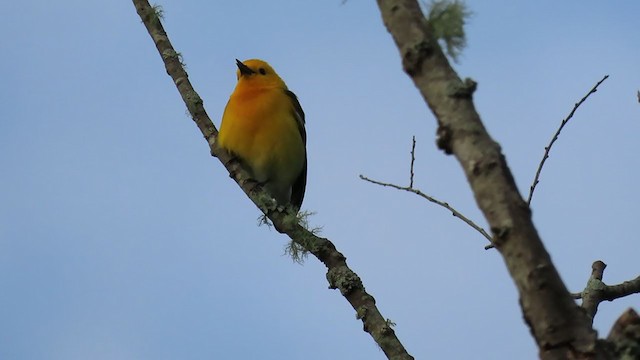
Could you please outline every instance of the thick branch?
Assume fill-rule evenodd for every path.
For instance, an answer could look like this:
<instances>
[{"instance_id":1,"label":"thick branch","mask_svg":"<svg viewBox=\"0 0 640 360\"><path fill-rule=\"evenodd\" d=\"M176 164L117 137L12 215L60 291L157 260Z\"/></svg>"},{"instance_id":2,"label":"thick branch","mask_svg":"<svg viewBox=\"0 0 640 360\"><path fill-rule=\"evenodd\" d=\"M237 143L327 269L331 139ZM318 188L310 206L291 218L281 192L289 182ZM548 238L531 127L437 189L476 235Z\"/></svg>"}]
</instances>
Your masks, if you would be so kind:
<instances>
[{"instance_id":1,"label":"thick branch","mask_svg":"<svg viewBox=\"0 0 640 360\"><path fill-rule=\"evenodd\" d=\"M132 0L139 15L152 38L164 62L167 72L173 80L193 119L210 146L211 153L219 159L246 194L269 218L280 231L285 233L295 242L301 245L326 265L329 284L331 289L338 289L356 311L358 318L362 320L365 329L374 339L389 359L414 359L406 351L396 336L388 320L383 317L377 307L373 296L367 293L358 275L349 268L344 257L328 239L319 237L298 224L290 209L280 210L274 206L265 206L266 193L260 189L241 166L238 161L216 146L217 130L204 110L203 102L192 86L176 52L172 46L162 26L157 13L149 4L147 0Z\"/></svg>"},{"instance_id":2,"label":"thick branch","mask_svg":"<svg viewBox=\"0 0 640 360\"><path fill-rule=\"evenodd\" d=\"M640 293L640 275L634 279L629 281L626 281L621 284L615 285L608 285L605 292L604 300L610 301L633 294Z\"/></svg>"},{"instance_id":3,"label":"thick branch","mask_svg":"<svg viewBox=\"0 0 640 360\"><path fill-rule=\"evenodd\" d=\"M383 19L399 50L404 70L412 79L438 121L438 146L448 154L454 154L464 170L478 204L493 232L493 243L500 252L519 292L523 315L538 345L542 359L591 358L596 356L596 335L586 314L575 304L552 262L532 222L529 208L521 196L499 146L489 135L483 125L472 101L472 96L477 84L471 79L461 80L448 62L416 0L377 0Z\"/></svg>"}]
</instances>

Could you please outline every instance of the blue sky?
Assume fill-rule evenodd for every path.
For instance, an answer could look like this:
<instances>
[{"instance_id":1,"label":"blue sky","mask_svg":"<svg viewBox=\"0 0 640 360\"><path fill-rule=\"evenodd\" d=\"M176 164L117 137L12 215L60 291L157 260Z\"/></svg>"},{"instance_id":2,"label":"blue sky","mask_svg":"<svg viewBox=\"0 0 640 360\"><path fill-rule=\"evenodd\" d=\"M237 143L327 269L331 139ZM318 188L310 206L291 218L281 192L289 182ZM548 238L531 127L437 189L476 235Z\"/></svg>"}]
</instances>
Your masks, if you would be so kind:
<instances>
[{"instance_id":1,"label":"blue sky","mask_svg":"<svg viewBox=\"0 0 640 360\"><path fill-rule=\"evenodd\" d=\"M0 121L0 359L384 359L384 355L365 332L345 298L327 288L324 267L312 257L301 267L282 254L287 239L273 230L257 226L258 211L228 177L193 124L131 2L38 1L2 2ZM485 226L457 162L434 147L435 121L408 77L402 72L398 53L372 1L237 1L163 1L166 29L175 47L183 54L190 77L216 125L235 82L235 59L260 58L268 60L298 95L307 115L309 177L304 207L317 213L311 220L345 254L386 317L397 323L397 334L415 359L536 359L538 354L518 308L517 294L498 253L484 250L485 240L447 212L410 194L384 189L358 179L358 174L407 185L411 136L417 136L416 187L451 204ZM640 86L636 1L492 2L468 1L474 14L467 28L469 45L456 67L461 76L479 81L475 103L490 133L501 144L521 191L526 194L548 139L575 103L606 73L611 76L575 115L551 153L532 204L534 221L567 286L574 292L584 287L594 259L608 263L604 281L614 284L638 276L637 190L640 119L636 92ZM602 304L594 325L605 336L617 316L629 306L638 307L638 296Z\"/></svg>"}]
</instances>

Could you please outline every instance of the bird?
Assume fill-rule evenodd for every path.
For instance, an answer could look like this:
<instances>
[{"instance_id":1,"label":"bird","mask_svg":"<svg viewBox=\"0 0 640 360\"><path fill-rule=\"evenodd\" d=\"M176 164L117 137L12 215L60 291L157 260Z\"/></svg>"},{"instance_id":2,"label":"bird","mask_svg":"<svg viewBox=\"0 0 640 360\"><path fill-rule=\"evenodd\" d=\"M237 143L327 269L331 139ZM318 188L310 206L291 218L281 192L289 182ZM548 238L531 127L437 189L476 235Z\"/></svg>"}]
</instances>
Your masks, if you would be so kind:
<instances>
[{"instance_id":1,"label":"bird","mask_svg":"<svg viewBox=\"0 0 640 360\"><path fill-rule=\"evenodd\" d=\"M237 83L225 107L218 136L218 143L220 147L238 158L251 175L276 201L279 206L292 205L297 213L300 209L305 195L307 172L307 164L305 114L296 96L268 63L258 59L250 59L242 62L236 59L237 71Z\"/></svg>"}]
</instances>

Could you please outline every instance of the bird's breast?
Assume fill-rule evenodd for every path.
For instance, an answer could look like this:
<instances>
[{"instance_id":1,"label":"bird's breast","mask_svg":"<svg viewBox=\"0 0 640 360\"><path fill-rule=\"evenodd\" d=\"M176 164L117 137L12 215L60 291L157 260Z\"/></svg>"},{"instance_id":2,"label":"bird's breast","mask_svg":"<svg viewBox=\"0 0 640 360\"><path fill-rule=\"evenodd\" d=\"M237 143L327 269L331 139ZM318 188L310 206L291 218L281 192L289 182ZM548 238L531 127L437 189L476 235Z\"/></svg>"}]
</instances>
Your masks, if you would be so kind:
<instances>
[{"instance_id":1,"label":"bird's breast","mask_svg":"<svg viewBox=\"0 0 640 360\"><path fill-rule=\"evenodd\" d=\"M243 159L252 169L257 180L262 181L291 172L291 177L298 174L304 163L305 153L304 146L292 108L290 100L286 94L280 89L268 89L270 90L234 92L227 105L221 126L219 140L220 146L234 153Z\"/></svg>"}]
</instances>

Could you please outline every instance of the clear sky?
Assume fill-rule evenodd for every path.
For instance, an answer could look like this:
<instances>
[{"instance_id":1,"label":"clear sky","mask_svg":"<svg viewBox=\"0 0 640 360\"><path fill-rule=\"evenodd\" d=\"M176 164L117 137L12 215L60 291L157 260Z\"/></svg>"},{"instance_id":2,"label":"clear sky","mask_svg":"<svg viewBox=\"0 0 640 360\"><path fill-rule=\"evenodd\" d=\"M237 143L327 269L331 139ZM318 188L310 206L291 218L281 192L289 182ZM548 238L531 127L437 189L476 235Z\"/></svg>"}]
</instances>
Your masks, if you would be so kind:
<instances>
[{"instance_id":1,"label":"clear sky","mask_svg":"<svg viewBox=\"0 0 640 360\"><path fill-rule=\"evenodd\" d=\"M355 318L355 312L338 292L327 289L324 267L312 257L301 267L282 254L287 238L256 223L260 213L229 178L194 125L130 1L31 1L1 1L0 44L0 311L0 359L195 359L384 359L383 354ZM398 336L415 359L536 359L538 353L520 314L516 291L497 252L482 250L487 241L446 211L407 193L381 188L358 179L358 174L407 185L411 136L417 136L416 186L485 225L457 162L434 147L435 120L401 67L397 51L373 1L168 1L163 1L166 30L187 65L190 77L216 125L235 82L235 59L261 58L269 61L298 95L307 116L309 175L304 208L318 213L310 221L338 246L375 298L384 316L395 322ZM605 73L611 76L577 113L560 137L545 168L532 205L534 221L570 291L582 290L594 259L608 263L604 281L615 284L638 276L638 200L640 109L635 93L640 87L637 1L468 1L474 14L467 28L469 45L456 67L461 76L479 81L475 103L490 133L501 144L521 191L526 194L546 143L572 107ZM603 337L622 310L640 303L637 296L602 305L594 324Z\"/></svg>"}]
</instances>

